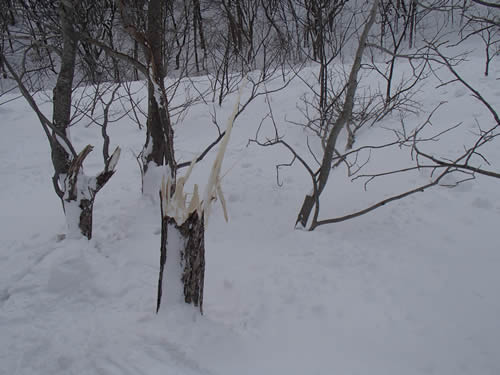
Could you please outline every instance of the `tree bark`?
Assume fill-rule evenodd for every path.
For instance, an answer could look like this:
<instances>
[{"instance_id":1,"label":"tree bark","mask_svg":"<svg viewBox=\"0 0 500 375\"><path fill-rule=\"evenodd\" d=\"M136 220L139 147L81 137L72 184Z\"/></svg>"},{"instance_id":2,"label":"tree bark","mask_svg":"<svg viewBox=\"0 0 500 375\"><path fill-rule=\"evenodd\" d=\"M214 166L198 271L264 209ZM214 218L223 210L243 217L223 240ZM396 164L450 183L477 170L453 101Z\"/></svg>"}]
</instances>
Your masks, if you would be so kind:
<instances>
[{"instance_id":1,"label":"tree bark","mask_svg":"<svg viewBox=\"0 0 500 375\"><path fill-rule=\"evenodd\" d=\"M150 73L148 88L148 97L149 101L146 140L142 155L143 167L144 175L146 175L152 161L157 166L169 165L170 169L170 178L175 182L176 167L173 143L173 130L170 117L168 110L168 102L164 82L165 75L163 62L164 52L163 38L164 36L164 24L163 20L164 10L164 4L162 0L150 0L148 6L148 11L147 15L148 21L147 29L143 43L146 60L150 69ZM156 197L156 192L159 191L160 181L154 181L153 184L158 183L158 186L149 186L144 191L150 193ZM135 35L135 39L141 39L141 35Z\"/></svg>"},{"instance_id":2,"label":"tree bark","mask_svg":"<svg viewBox=\"0 0 500 375\"><path fill-rule=\"evenodd\" d=\"M165 216L162 211L162 224L160 254L160 267L158 283L156 312L158 313L162 302L162 297L171 298L173 296L165 296L164 291L169 275L166 274L166 263L168 259L171 262L178 258L175 254L169 253L169 251L180 251L180 264L178 264L180 277L183 287L183 298L185 303L195 305L203 315L203 303L205 260L204 223L203 217L200 218L196 212L192 213L189 217L183 224L179 226L172 217ZM169 246L168 231L169 227L174 228L179 234L182 241L179 249L174 246ZM175 281L170 278L171 283Z\"/></svg>"},{"instance_id":3,"label":"tree bark","mask_svg":"<svg viewBox=\"0 0 500 375\"><path fill-rule=\"evenodd\" d=\"M187 221L180 226L178 228L185 241L184 249L180 256L184 266L182 277L182 281L184 285L184 298L186 303L191 304L195 306L199 306L200 312L203 313L203 301L204 281L205 263L204 220L198 216L196 211L187 220Z\"/></svg>"},{"instance_id":4,"label":"tree bark","mask_svg":"<svg viewBox=\"0 0 500 375\"><path fill-rule=\"evenodd\" d=\"M52 158L55 174L57 179L63 178L68 172L72 157L61 142L63 142L57 135L67 136L66 131L69 125L71 117L72 91L72 87L75 70L75 64L77 49L77 41L75 37L73 28L74 20L72 9L72 4L67 7L65 2L61 2L59 8L59 16L61 25L63 42L63 48L61 58L60 70L57 78L56 85L53 91L53 124L55 128L52 133L52 140L51 144Z\"/></svg>"}]
</instances>

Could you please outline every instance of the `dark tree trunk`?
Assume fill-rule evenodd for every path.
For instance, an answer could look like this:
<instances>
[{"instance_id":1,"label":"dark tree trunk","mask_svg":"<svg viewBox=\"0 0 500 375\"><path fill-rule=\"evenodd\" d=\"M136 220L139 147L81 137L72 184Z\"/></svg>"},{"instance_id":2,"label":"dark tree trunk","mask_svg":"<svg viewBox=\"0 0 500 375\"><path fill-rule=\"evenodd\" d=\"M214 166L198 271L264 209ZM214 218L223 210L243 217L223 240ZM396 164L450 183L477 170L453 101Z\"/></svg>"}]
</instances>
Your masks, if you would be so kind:
<instances>
[{"instance_id":1,"label":"dark tree trunk","mask_svg":"<svg viewBox=\"0 0 500 375\"><path fill-rule=\"evenodd\" d=\"M74 23L74 3L67 4L62 1L59 8L59 16L62 30L63 44L60 69L53 93L53 123L55 130L52 135L51 143L52 159L55 172L54 178L57 193L62 200L70 231L75 224L69 221L75 220L68 211L69 206L77 204L81 210L78 220L78 226L82 235L90 239L92 232L92 213L93 199L78 202L78 180L83 161L92 148L88 147L76 158L67 152L67 144L62 144L69 142L67 135L67 129L70 125L71 115L73 81L75 70L75 63L78 45L78 41L75 35L73 27Z\"/></svg>"},{"instance_id":2,"label":"dark tree trunk","mask_svg":"<svg viewBox=\"0 0 500 375\"><path fill-rule=\"evenodd\" d=\"M184 251L181 254L181 258L184 268L182 276L182 280L184 287L184 294L185 302L189 304L191 303L200 308L200 312L203 313L203 297L204 283L205 261L204 226L203 216L200 218L196 211L178 228L185 241Z\"/></svg>"},{"instance_id":3,"label":"dark tree trunk","mask_svg":"<svg viewBox=\"0 0 500 375\"><path fill-rule=\"evenodd\" d=\"M59 8L59 16L61 25L63 41L63 48L61 56L61 60L60 69L53 93L53 124L58 134L53 131L51 144L52 150L52 160L55 171L56 178L59 179L59 176L67 174L70 166L72 156L67 152L67 148L60 143L62 142L61 136L66 139L66 131L69 125L71 117L72 93L72 87L75 69L75 64L77 49L77 41L74 35L73 25L74 19L71 7L66 7L63 1Z\"/></svg>"},{"instance_id":4,"label":"dark tree trunk","mask_svg":"<svg viewBox=\"0 0 500 375\"><path fill-rule=\"evenodd\" d=\"M160 254L160 269L159 274L156 313L160 310L163 294L163 287L166 282L165 266L168 258L169 251L180 251L181 281L183 285L183 298L186 303L199 307L201 313L203 313L203 303L205 260L204 225L203 217L200 218L196 212L192 213L182 225L178 226L173 218L166 216L162 213L162 224ZM168 243L168 227L174 227L179 233L182 239L181 249L169 248ZM171 255L173 259L177 259L175 255Z\"/></svg>"},{"instance_id":5,"label":"dark tree trunk","mask_svg":"<svg viewBox=\"0 0 500 375\"><path fill-rule=\"evenodd\" d=\"M207 56L206 44L205 39L203 27L203 20L201 10L200 2L199 0L195 0L193 1L194 11L194 15L195 21L194 21L197 26L198 31L200 40L200 48L201 48L203 52L202 69L205 69L205 63ZM196 36L195 34L195 38L196 40Z\"/></svg>"},{"instance_id":6,"label":"dark tree trunk","mask_svg":"<svg viewBox=\"0 0 500 375\"><path fill-rule=\"evenodd\" d=\"M163 63L164 51L163 39L164 33L164 24L163 20L164 10L164 3L160 0L150 0L148 7L148 23L144 48L146 60L151 67L152 74L149 78L148 95L149 101L146 142L144 148L147 152L143 152L143 170L145 174L148 172L149 162L153 161L157 166L169 165L171 173L172 180L175 181L175 169L176 171L173 143L173 130L168 109L168 105L164 83L165 72Z\"/></svg>"},{"instance_id":7,"label":"dark tree trunk","mask_svg":"<svg viewBox=\"0 0 500 375\"><path fill-rule=\"evenodd\" d=\"M84 199L80 201L81 212L79 225L82 234L89 239L92 237L92 231L93 211L93 207L94 199Z\"/></svg>"}]
</instances>

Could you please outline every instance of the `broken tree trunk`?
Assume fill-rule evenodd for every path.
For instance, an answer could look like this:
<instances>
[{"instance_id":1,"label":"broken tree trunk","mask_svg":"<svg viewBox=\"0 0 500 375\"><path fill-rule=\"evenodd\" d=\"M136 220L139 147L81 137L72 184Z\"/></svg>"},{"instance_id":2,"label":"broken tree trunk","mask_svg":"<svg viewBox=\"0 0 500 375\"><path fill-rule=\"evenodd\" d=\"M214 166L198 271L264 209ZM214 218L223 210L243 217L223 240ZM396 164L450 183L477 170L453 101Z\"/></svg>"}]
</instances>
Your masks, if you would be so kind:
<instances>
[{"instance_id":1,"label":"broken tree trunk","mask_svg":"<svg viewBox=\"0 0 500 375\"><path fill-rule=\"evenodd\" d=\"M226 221L228 217L224 198L222 190L220 173L224 156L230 137L236 115L239 109L241 94L244 86L241 85L233 111L229 118L226 131L214 161L206 187L203 200L201 200L198 191L198 187L195 183L189 204L187 204L187 195L184 191L185 184L198 160L194 158L184 176L163 175L161 187L159 191L162 223L161 230L160 265L156 311L158 312L164 296L169 305L171 301L181 301L198 307L203 314L203 303L205 256L205 244L204 239L205 229L210 213L211 204L218 199L221 203Z\"/></svg>"},{"instance_id":2,"label":"broken tree trunk","mask_svg":"<svg viewBox=\"0 0 500 375\"><path fill-rule=\"evenodd\" d=\"M93 206L96 195L109 180L113 175L120 156L120 149L118 146L111 156L106 160L104 169L101 173L94 177L88 177L83 172L83 162L88 155L93 149L92 145L87 145L74 160L73 159L66 175L61 184L63 193L62 200L70 237L80 234L90 240L92 236Z\"/></svg>"},{"instance_id":3,"label":"broken tree trunk","mask_svg":"<svg viewBox=\"0 0 500 375\"><path fill-rule=\"evenodd\" d=\"M158 313L163 298L169 301L181 299L186 303L199 307L200 312L203 313L203 300L205 261L204 222L203 216L199 216L197 211L192 212L185 222L180 225L177 224L174 218L167 216L162 207L162 221L160 255L160 266L156 312ZM163 207L163 198L160 193L161 206ZM179 289L183 291L179 299ZM167 257L170 263L167 267ZM182 288L177 287L182 282Z\"/></svg>"}]
</instances>

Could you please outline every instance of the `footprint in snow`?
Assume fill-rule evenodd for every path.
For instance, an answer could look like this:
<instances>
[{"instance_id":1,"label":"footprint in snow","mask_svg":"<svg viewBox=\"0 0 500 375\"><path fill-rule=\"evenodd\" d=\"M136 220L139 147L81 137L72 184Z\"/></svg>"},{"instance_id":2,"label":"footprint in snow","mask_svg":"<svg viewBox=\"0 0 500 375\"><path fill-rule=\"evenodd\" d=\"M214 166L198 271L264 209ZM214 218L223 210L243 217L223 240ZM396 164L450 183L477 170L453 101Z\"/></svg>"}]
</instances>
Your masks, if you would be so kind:
<instances>
[{"instance_id":1,"label":"footprint in snow","mask_svg":"<svg viewBox=\"0 0 500 375\"><path fill-rule=\"evenodd\" d=\"M4 290L0 290L0 305L4 302L8 300L10 298L10 294L7 288L2 289Z\"/></svg>"},{"instance_id":2,"label":"footprint in snow","mask_svg":"<svg viewBox=\"0 0 500 375\"><path fill-rule=\"evenodd\" d=\"M241 200L241 197L237 194L231 193L228 198L228 201L232 203L232 202L236 202Z\"/></svg>"},{"instance_id":3,"label":"footprint in snow","mask_svg":"<svg viewBox=\"0 0 500 375\"><path fill-rule=\"evenodd\" d=\"M456 90L455 89L454 95L456 98L464 96L467 92L468 91L464 88L460 88Z\"/></svg>"},{"instance_id":4,"label":"footprint in snow","mask_svg":"<svg viewBox=\"0 0 500 375\"><path fill-rule=\"evenodd\" d=\"M472 205L477 208L484 209L490 209L492 206L491 202L488 199L480 197L478 197L472 201Z\"/></svg>"},{"instance_id":5,"label":"footprint in snow","mask_svg":"<svg viewBox=\"0 0 500 375\"><path fill-rule=\"evenodd\" d=\"M312 313L319 317L328 315L327 314L327 309L325 305L318 304L311 307L311 309Z\"/></svg>"}]
</instances>

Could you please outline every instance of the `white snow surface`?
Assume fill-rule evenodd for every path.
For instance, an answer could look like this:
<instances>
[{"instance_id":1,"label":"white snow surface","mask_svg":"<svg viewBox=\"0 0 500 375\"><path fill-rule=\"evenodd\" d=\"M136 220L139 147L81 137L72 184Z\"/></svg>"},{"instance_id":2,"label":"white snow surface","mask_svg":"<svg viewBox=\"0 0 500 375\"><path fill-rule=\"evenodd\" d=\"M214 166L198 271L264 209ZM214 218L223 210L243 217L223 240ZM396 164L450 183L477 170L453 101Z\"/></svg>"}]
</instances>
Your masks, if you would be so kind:
<instances>
[{"instance_id":1,"label":"white snow surface","mask_svg":"<svg viewBox=\"0 0 500 375\"><path fill-rule=\"evenodd\" d=\"M110 125L111 149L120 144L123 151L116 173L97 196L94 209L93 239L61 239L66 227L61 205L52 189L50 154L42 129L24 101L16 100L0 107L3 134L0 145L0 375L55 375L256 374L479 375L500 375L500 246L497 233L500 220L500 181L481 177L453 189L437 188L388 205L362 217L308 232L292 229L303 198L311 189L309 178L299 164L280 170L281 187L276 185L275 165L292 160L284 148L261 148L247 144L268 109L262 96L237 121L226 153L222 181L229 212L229 223L225 223L220 206L216 204L206 235L206 268L204 316L188 305L165 303L157 316L155 310L160 250L160 207L141 196L140 174L134 155L141 149L145 134L126 120ZM419 125L438 101L449 101L435 116L432 129L442 129L463 120L465 131L450 134L440 153L454 156L472 136L477 121L485 126L492 125L489 113L459 85L439 87L436 81L428 83L419 96L424 111L420 116L407 118L409 127ZM387 196L429 181L425 172L374 181L364 193L362 181L351 183L342 169L335 170L322 200L321 218L337 216L360 209ZM176 153L179 160L190 160L218 135L205 106L199 104L176 127ZM306 132L284 120L302 120L295 104L306 86L298 80L270 98L281 134L310 161L305 144ZM495 60L489 78L482 77L482 59L479 55L460 70L500 111L500 68ZM374 154L372 171L389 169L410 160L407 150L393 149ZM77 151L89 142L100 148L99 128L78 126L71 130ZM358 137L358 145L379 143L390 133L380 127L364 130ZM194 172L190 183L206 181L216 150ZM88 156L85 166L88 175L103 168L97 151ZM492 170L500 165L500 146L487 148ZM234 102L234 95L217 112L220 119L227 118ZM388 118L383 127L397 126L400 118Z\"/></svg>"},{"instance_id":2,"label":"white snow surface","mask_svg":"<svg viewBox=\"0 0 500 375\"><path fill-rule=\"evenodd\" d=\"M171 172L169 165L158 165L153 161L149 161L146 172L144 175L142 183L143 185L142 189L143 195L148 197L155 202L159 201L159 191L161 186L162 180L166 181L169 177Z\"/></svg>"}]
</instances>

